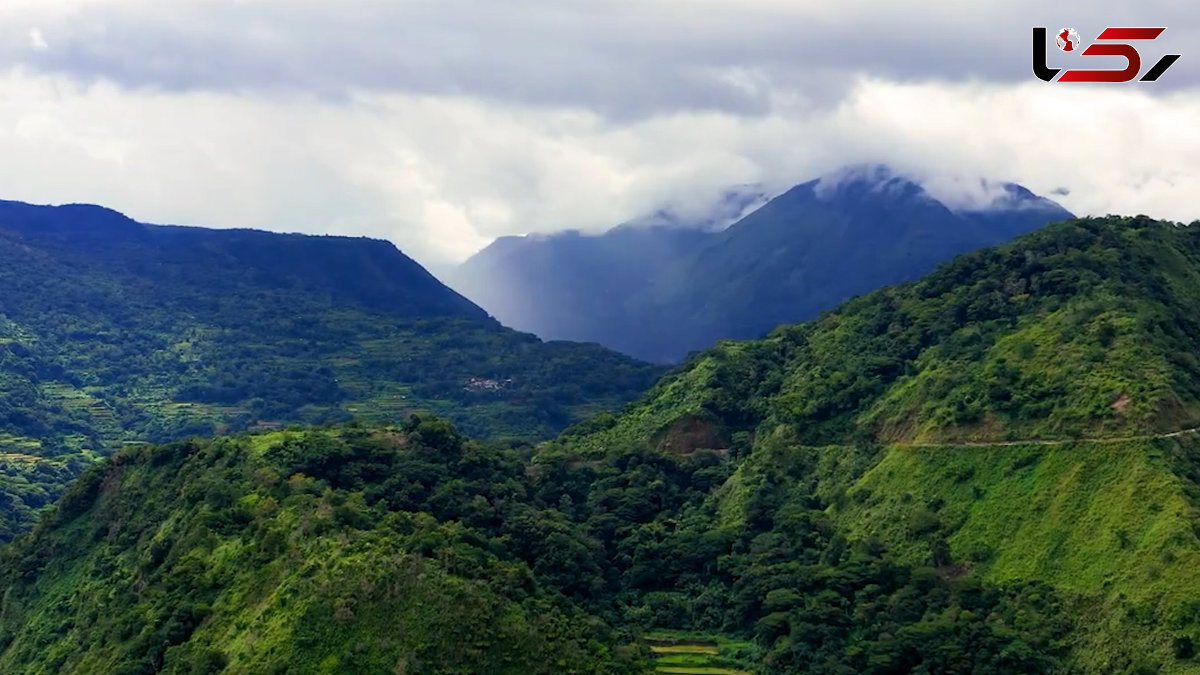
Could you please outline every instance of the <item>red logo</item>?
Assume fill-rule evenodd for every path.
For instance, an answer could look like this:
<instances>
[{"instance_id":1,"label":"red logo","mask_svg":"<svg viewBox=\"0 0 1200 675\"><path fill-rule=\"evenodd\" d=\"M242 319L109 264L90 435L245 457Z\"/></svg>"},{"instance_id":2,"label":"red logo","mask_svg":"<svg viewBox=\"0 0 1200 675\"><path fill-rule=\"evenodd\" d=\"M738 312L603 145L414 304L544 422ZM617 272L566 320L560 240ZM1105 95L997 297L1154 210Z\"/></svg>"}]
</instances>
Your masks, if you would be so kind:
<instances>
[{"instance_id":1,"label":"red logo","mask_svg":"<svg viewBox=\"0 0 1200 675\"><path fill-rule=\"evenodd\" d=\"M1141 55L1135 47L1120 41L1156 40L1167 28L1143 28L1113 27L1107 28L1096 38L1097 42L1104 41L1110 44L1094 43L1078 53L1084 56L1120 56L1126 60L1126 68L1119 70L1091 70L1075 69L1067 70L1055 79L1061 69L1046 66L1047 48L1047 30L1043 27L1034 27L1033 32L1033 71L1038 78L1048 82L1129 82L1136 78L1141 71ZM1072 28L1063 28L1056 36L1056 44L1062 52L1076 52L1081 44L1077 32ZM1163 55L1138 81L1147 82L1156 81L1181 55Z\"/></svg>"},{"instance_id":2,"label":"red logo","mask_svg":"<svg viewBox=\"0 0 1200 675\"><path fill-rule=\"evenodd\" d=\"M1080 42L1077 31L1073 28L1063 28L1057 35L1056 42L1059 49L1065 52L1070 52L1076 50Z\"/></svg>"}]
</instances>

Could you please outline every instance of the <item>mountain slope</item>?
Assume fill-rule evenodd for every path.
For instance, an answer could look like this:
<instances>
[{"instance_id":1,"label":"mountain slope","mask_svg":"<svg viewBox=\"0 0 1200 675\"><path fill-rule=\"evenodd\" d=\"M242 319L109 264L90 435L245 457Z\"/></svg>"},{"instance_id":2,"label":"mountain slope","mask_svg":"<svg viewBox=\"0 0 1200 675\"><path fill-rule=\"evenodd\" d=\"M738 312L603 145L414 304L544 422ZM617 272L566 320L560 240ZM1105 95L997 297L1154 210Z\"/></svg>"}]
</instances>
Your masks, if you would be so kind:
<instances>
[{"instance_id":1,"label":"mountain slope","mask_svg":"<svg viewBox=\"0 0 1200 675\"><path fill-rule=\"evenodd\" d=\"M955 255L1001 241L1071 215L1058 205L1013 184L981 184L985 197L961 204L937 199L918 184L879 166L864 166L796 186L724 229L680 232L662 228L618 228L599 236L565 235L537 238L504 238L465 263L456 278L458 287L507 324L542 335L595 341L647 360L670 362L723 338L756 338L780 324L807 320L851 297L885 285L913 279Z\"/></svg>"},{"instance_id":2,"label":"mountain slope","mask_svg":"<svg viewBox=\"0 0 1200 675\"><path fill-rule=\"evenodd\" d=\"M870 551L838 550L813 514L789 520L787 533L763 535L756 526L689 539L706 517L696 500L728 473L729 465L711 454L672 458L634 453L612 464L562 472L543 463L529 466L515 450L466 441L443 421L414 418L400 428L299 430L123 450L85 475L35 530L0 552L0 668L7 673L504 673L645 673L653 652L639 639L652 624L681 628L692 602L703 608L702 630L748 632L763 603L759 589L782 578L770 567L782 564L804 578L818 654L760 658L780 626L771 619L760 621L759 646L715 636L698 643L739 645L697 672L794 672L800 663L813 672L905 673L921 663L937 672L1046 672L1060 663L1062 624L1048 589L962 584ZM800 601L797 593L771 593L766 606L777 609ZM857 593L872 606L847 612L845 603Z\"/></svg>"},{"instance_id":3,"label":"mountain slope","mask_svg":"<svg viewBox=\"0 0 1200 675\"><path fill-rule=\"evenodd\" d=\"M637 352L641 339L638 328L630 325L628 302L649 287L664 265L700 249L713 239L713 233L766 201L761 186L744 186L725 191L709 208L684 210L668 207L596 235L571 230L555 234L501 237L460 265L451 277L452 285L481 304L502 323L537 334L543 338L597 342L626 353Z\"/></svg>"},{"instance_id":4,"label":"mountain slope","mask_svg":"<svg viewBox=\"0 0 1200 675\"><path fill-rule=\"evenodd\" d=\"M754 430L761 423L788 423L802 428L804 443L817 444L853 437L886 442L977 441L1131 435L1171 431L1196 423L1200 388L1200 365L1194 348L1200 332L1194 308L1200 300L1200 237L1195 229L1145 219L1111 218L1068 221L1022 237L1011 244L962 255L914 283L880 289L807 323L782 327L760 342L725 342L676 369L603 433L588 435L589 442L647 436L688 415L706 419L723 433ZM607 423L602 419L587 422L591 428Z\"/></svg>"},{"instance_id":5,"label":"mountain slope","mask_svg":"<svg viewBox=\"0 0 1200 675\"><path fill-rule=\"evenodd\" d=\"M1024 584L1044 584L1049 623L1017 629L1019 634L1060 636L1038 649L1069 648L1068 670L1043 666L1021 672L1200 672L1193 645L1200 639L1200 536L1200 442L1194 429L1200 422L1200 222L1185 226L1139 218L1110 217L1059 223L1005 245L960 256L918 281L865 294L806 324L783 327L755 343L725 342L692 358L620 415L603 415L570 429L541 451L538 462L565 472L646 452L677 458L711 453L732 458L735 471L698 501L697 511L660 533L656 550L673 551L699 540L712 543L704 555L722 569L735 569L748 553L735 542L755 535L769 561L759 566L751 613L739 621L768 639L766 661L781 672L814 664L814 587L771 548L797 537L795 522L808 522L835 559L849 549L881 552L900 565L929 566L941 577L1011 589ZM686 589L673 597L681 623L711 626L710 610ZM696 579L687 566L647 569L657 589L684 589ZM852 645L869 638L835 612L828 619ZM645 546L646 529L619 535L615 548ZM876 607L876 601L856 590L843 607ZM1064 634L1044 627L1069 623ZM734 589L751 578L733 578Z\"/></svg>"},{"instance_id":6,"label":"mountain slope","mask_svg":"<svg viewBox=\"0 0 1200 675\"><path fill-rule=\"evenodd\" d=\"M3 484L11 528L55 495L38 484L57 486L90 458L134 441L159 441L216 431L365 417L381 421L401 419L410 411L431 410L454 419L472 434L483 436L545 436L599 409L615 407L648 387L659 370L594 345L550 343L504 328L385 241L142 225L109 210L91 206L43 207L0 202L0 449L11 472Z\"/></svg>"},{"instance_id":7,"label":"mountain slope","mask_svg":"<svg viewBox=\"0 0 1200 675\"><path fill-rule=\"evenodd\" d=\"M1000 242L1071 215L1056 204L1036 198L1018 186L1005 185L1006 192L1022 196L981 212L955 209L934 198L919 185L882 167L861 167L843 174L798 185L721 233L703 249L665 269L650 292L634 301L636 317L654 320L655 332L647 336L644 350L636 353L652 360L678 360L689 351L701 349L722 338L741 339L758 338L777 325L808 320L850 298L886 285L914 279L955 255Z\"/></svg>"},{"instance_id":8,"label":"mountain slope","mask_svg":"<svg viewBox=\"0 0 1200 675\"><path fill-rule=\"evenodd\" d=\"M120 451L106 467L89 472L31 537L37 546L0 549L0 582L6 590L0 609L0 670L6 673L393 673L633 673L636 654L613 654L604 645L612 640L600 624L534 579L528 565L510 555L508 540L522 533L499 516L522 501L521 464L510 454L463 439L442 421L414 419L400 429L291 432ZM524 507L525 524L544 517L532 507Z\"/></svg>"},{"instance_id":9,"label":"mountain slope","mask_svg":"<svg viewBox=\"0 0 1200 675\"><path fill-rule=\"evenodd\" d=\"M1146 672L1198 672L1200 667L1187 652L1200 635L1200 617L1194 611L1200 595L1200 546L1195 531L1200 522L1200 491L1196 482L1200 445L1195 433L1176 438L1108 443L1093 441L1050 446L935 448L893 448L853 486L837 516L849 538L876 537L895 543L907 559L925 560L942 541L950 557L970 565L983 580L1003 586L1035 579L1057 588L1072 614L1090 619L1076 621L1075 657L1088 672L1135 672L1139 662ZM929 530L923 539L909 535L917 523Z\"/></svg>"}]
</instances>

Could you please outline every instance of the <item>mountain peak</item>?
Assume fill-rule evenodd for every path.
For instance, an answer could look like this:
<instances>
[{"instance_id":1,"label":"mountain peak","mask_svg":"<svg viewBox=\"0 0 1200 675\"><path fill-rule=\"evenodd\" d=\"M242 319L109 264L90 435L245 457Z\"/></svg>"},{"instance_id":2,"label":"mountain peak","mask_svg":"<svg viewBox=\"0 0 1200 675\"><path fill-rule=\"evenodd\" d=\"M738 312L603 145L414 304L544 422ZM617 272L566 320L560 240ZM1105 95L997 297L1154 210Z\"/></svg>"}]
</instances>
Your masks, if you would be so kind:
<instances>
[{"instance_id":1,"label":"mountain peak","mask_svg":"<svg viewBox=\"0 0 1200 675\"><path fill-rule=\"evenodd\" d=\"M914 199L934 201L917 181L897 172L887 165L876 163L866 163L847 166L826 174L807 184L811 187L815 196L823 200L879 198L910 200Z\"/></svg>"},{"instance_id":2,"label":"mountain peak","mask_svg":"<svg viewBox=\"0 0 1200 675\"><path fill-rule=\"evenodd\" d=\"M974 176L944 172L914 173L902 173L883 163L863 163L846 166L826 174L804 185L810 186L815 196L824 200L876 198L930 200L955 213L968 214L1020 211L1039 211L1063 218L1072 217L1069 212L1053 200L1040 196L1019 184Z\"/></svg>"}]
</instances>

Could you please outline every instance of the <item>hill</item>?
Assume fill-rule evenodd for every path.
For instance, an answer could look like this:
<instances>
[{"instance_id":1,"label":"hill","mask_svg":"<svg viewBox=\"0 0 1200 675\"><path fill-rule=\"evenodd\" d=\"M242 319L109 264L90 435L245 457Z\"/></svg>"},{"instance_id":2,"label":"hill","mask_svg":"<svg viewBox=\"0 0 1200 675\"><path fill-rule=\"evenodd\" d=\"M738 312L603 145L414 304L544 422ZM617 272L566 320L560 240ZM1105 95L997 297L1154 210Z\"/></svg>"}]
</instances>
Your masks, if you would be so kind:
<instances>
[{"instance_id":1,"label":"hill","mask_svg":"<svg viewBox=\"0 0 1200 675\"><path fill-rule=\"evenodd\" d=\"M777 325L808 320L850 298L885 285L914 279L956 255L1002 241L1072 215L1056 204L1014 184L981 183L976 195L931 193L917 183L881 166L862 166L795 186L725 228L625 225L601 235L564 234L553 236L503 238L464 263L452 280L457 287L506 324L547 337L593 341L653 362L674 362L723 338L758 338Z\"/></svg>"},{"instance_id":2,"label":"hill","mask_svg":"<svg viewBox=\"0 0 1200 675\"><path fill-rule=\"evenodd\" d=\"M419 417L394 427L345 426L128 448L88 472L35 530L0 551L0 668L7 672L536 672L551 665L557 672L842 673L1200 673L1200 434L1196 430L1198 321L1191 310L1200 294L1200 229L1141 218L1109 218L1063 222L1000 247L960 256L919 281L873 292L811 322L779 329L762 341L722 344L691 359L619 414L600 414L536 448L468 441L445 422Z\"/></svg>"},{"instance_id":3,"label":"hill","mask_svg":"<svg viewBox=\"0 0 1200 675\"><path fill-rule=\"evenodd\" d=\"M0 376L0 451L4 453L2 485L6 518L0 537L12 536L84 464L129 442L171 440L189 435L364 417L378 421L399 420L414 411L434 411L454 420L474 436L542 438L598 410L617 407L649 386L660 370L594 345L548 342L504 328L385 241L145 225L98 206L45 207L3 201L0 210Z\"/></svg>"},{"instance_id":4,"label":"hill","mask_svg":"<svg viewBox=\"0 0 1200 675\"><path fill-rule=\"evenodd\" d=\"M850 664L851 672L968 672L966 663L940 671L926 654L909 653L904 667L874 671L869 664L878 639L916 646L930 634L881 625L864 630L859 615L895 605L836 564L834 596L807 566L811 560L844 560L847 551L873 552L961 588L979 583L993 600L1019 588L1038 588L1012 599L1037 624L1017 627L1017 635L1036 637L1015 653L1049 657L1018 672L1149 673L1200 672L1193 645L1200 637L1200 536L1199 360L1200 228L1139 218L1110 217L1059 223L1005 245L960 256L914 283L877 290L806 324L779 328L761 342L725 343L692 358L620 415L603 415L571 429L540 452L537 462L567 477L632 455L728 457L734 472L696 500L694 512L619 531L614 546L646 564L645 591L659 593L667 627L709 628L739 626L763 642L769 672L843 672L813 663ZM698 542L733 589L749 593L743 616L732 618L704 593L712 577L696 574L702 559L671 558ZM966 605L957 622L980 617ZM842 609L814 613L814 607L831 604ZM848 650L830 658L831 643Z\"/></svg>"},{"instance_id":5,"label":"hill","mask_svg":"<svg viewBox=\"0 0 1200 675\"><path fill-rule=\"evenodd\" d=\"M879 442L988 441L1106 437L1173 431L1195 423L1200 392L1200 365L1194 347L1200 334L1200 322L1193 309L1200 296L1200 239L1196 228L1138 218L1071 220L1019 238L1014 243L962 255L913 283L884 288L851 301L813 321L779 328L762 341L724 342L677 368L620 418L602 416L587 423L589 428L612 427L587 435L587 443L647 436L691 415L719 435L754 431L761 423L796 425L808 445L857 438Z\"/></svg>"},{"instance_id":6,"label":"hill","mask_svg":"<svg viewBox=\"0 0 1200 675\"><path fill-rule=\"evenodd\" d=\"M687 458L638 453L593 469L583 482L546 464L530 466L517 450L466 440L443 421L415 417L400 427L298 430L125 449L87 472L37 528L0 552L0 669L7 673L474 673L644 673L658 660L660 672L744 673L763 668L762 647L710 633L644 632L652 625L687 625L703 614L702 628L751 633L763 605L761 590L789 582L776 567L791 566L791 578L809 578L800 593L769 593L767 608L785 608L809 596L808 608L830 634L815 637L830 665L878 664L855 672L899 672L895 660L931 659L953 668L974 664L976 673L1035 672L1058 662L1060 633L1049 592L948 582L929 570L893 563L874 550L832 552L814 513L792 513L788 531L764 536L759 525L697 537L705 491L728 478L730 466L711 454ZM879 605L852 618L843 605L854 593L869 594ZM796 662L769 654L765 672L794 672ZM758 642L768 646L779 622L768 617ZM685 602L706 608L693 617Z\"/></svg>"},{"instance_id":7,"label":"hill","mask_svg":"<svg viewBox=\"0 0 1200 675\"><path fill-rule=\"evenodd\" d=\"M160 673L637 673L638 651L610 652L605 645L613 639L605 627L533 577L529 565L510 554L521 546L545 547L520 525L556 521L523 503L522 466L511 452L464 440L445 422L416 419L397 429L290 432L123 450L82 478L24 546L0 548L0 583L7 589L0 612L0 669L7 673L109 673L116 675Z\"/></svg>"}]
</instances>

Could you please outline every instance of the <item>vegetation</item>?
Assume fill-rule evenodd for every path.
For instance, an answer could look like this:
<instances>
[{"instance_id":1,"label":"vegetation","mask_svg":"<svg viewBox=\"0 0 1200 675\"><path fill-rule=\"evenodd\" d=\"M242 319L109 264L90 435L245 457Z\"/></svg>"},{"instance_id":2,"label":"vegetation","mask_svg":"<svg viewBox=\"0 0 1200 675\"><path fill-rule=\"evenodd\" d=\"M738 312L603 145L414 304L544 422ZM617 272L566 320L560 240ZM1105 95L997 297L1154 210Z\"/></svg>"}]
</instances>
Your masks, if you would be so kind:
<instances>
[{"instance_id":1,"label":"vegetation","mask_svg":"<svg viewBox=\"0 0 1200 675\"><path fill-rule=\"evenodd\" d=\"M544 515L525 500L521 463L515 453L465 440L445 422L415 418L401 429L290 432L123 450L76 482L50 517L21 543L0 552L0 577L6 590L0 612L0 669L7 673L370 673L637 673L638 650L606 647L618 642L607 628L546 587L517 554L523 545L537 546L548 560L553 552L518 526L536 520L556 528L556 514Z\"/></svg>"},{"instance_id":2,"label":"vegetation","mask_svg":"<svg viewBox=\"0 0 1200 675\"><path fill-rule=\"evenodd\" d=\"M0 307L0 465L25 481L0 480L0 539L28 525L31 512L54 498L78 467L129 442L157 441L297 423L319 423L360 418L386 423L400 421L414 411L432 411L453 420L474 436L497 438L546 438L568 424L637 396L661 371L591 344L549 343L503 328L384 241L146 226L97 207L38 207L0 202L0 283L6 291ZM34 470L2 458L15 455L39 457Z\"/></svg>"},{"instance_id":3,"label":"vegetation","mask_svg":"<svg viewBox=\"0 0 1200 675\"><path fill-rule=\"evenodd\" d=\"M13 673L368 672L460 673L485 672L688 672L889 672L922 664L981 672L1042 672L1059 662L1063 632L1050 591L967 582L934 567L902 564L882 550L845 545L815 496L784 505L788 495L766 486L752 489L745 521L734 529L716 525L715 508L732 463L709 453L673 458L646 451L590 470L552 463L529 466L518 450L466 440L446 422L416 416L402 427L301 430L125 449L84 475L34 530L0 552L0 670ZM757 639L758 646L721 639L714 653L675 650L666 662L654 659L652 627L706 630Z\"/></svg>"},{"instance_id":4,"label":"vegetation","mask_svg":"<svg viewBox=\"0 0 1200 675\"><path fill-rule=\"evenodd\" d=\"M1035 579L1061 591L1077 615L1105 619L1075 622L1076 657L1094 672L1126 672L1140 665L1152 666L1153 672L1196 671L1200 663L1175 657L1174 641L1200 639L1197 609L1200 605L1200 511L1194 479L1200 457L1200 437L1191 434L1177 438L1127 442L1084 442L1059 445L950 448L893 448L849 491L837 516L850 539L873 537L895 543L893 553L911 560L929 559L936 549L969 565L983 580L1004 585Z\"/></svg>"},{"instance_id":5,"label":"vegetation","mask_svg":"<svg viewBox=\"0 0 1200 675\"><path fill-rule=\"evenodd\" d=\"M1195 344L1200 337L1200 230L1138 217L1065 222L995 250L960 257L917 282L869 294L807 324L783 328L760 342L725 343L694 357L621 412L596 415L538 446L470 440L447 422L419 415L400 425L346 424L123 449L85 474L35 529L0 551L0 671L19 673L285 672L457 673L474 672L871 673L1200 673L1200 433L1191 430L1200 392Z\"/></svg>"},{"instance_id":6,"label":"vegetation","mask_svg":"<svg viewBox=\"0 0 1200 675\"><path fill-rule=\"evenodd\" d=\"M576 452L618 451L641 438L676 438L680 420L692 419L727 448L745 444L748 437L781 424L794 425L803 444L843 443L847 440L893 442L991 441L1133 436L1180 429L1200 424L1200 363L1195 346L1200 340L1200 229L1137 217L1074 220L1049 227L1006 245L960 256L916 282L882 289L855 299L813 321L779 329L763 340L745 343L726 342L693 357L619 417L607 415L566 431L564 439Z\"/></svg>"},{"instance_id":7,"label":"vegetation","mask_svg":"<svg viewBox=\"0 0 1200 675\"><path fill-rule=\"evenodd\" d=\"M654 567L645 576L662 586L644 591L663 607L651 625L729 631L748 630L765 650L765 667L812 672L874 672L873 649L894 672L963 672L996 667L1005 672L1200 672L1193 653L1200 524L1196 440L1179 430L1195 427L1200 378L1195 344L1200 343L1200 228L1137 218L1112 217L1060 223L1004 246L959 257L916 282L867 294L809 323L781 328L760 342L725 343L694 357L621 414L599 416L565 431L557 443L541 447L537 461L582 472L641 453L672 457L723 456L734 472L662 526L656 545L675 554L665 569L707 569L694 577ZM870 611L918 597L922 624L901 631ZM1001 646L995 654L1022 654L1034 660L1001 666L971 645L991 643L995 635L1018 635L1021 643ZM915 661L896 661L909 647L892 639L917 640L928 625L933 639ZM980 663L939 662L936 655L978 654ZM698 542L714 546L693 560L677 554ZM708 584L723 574L732 595L715 595ZM748 608L742 615L715 614L708 604ZM994 603L983 613L969 605L976 596ZM840 608L809 616L811 605ZM954 628L954 617L982 621ZM746 600L735 593L757 581Z\"/></svg>"}]
</instances>

